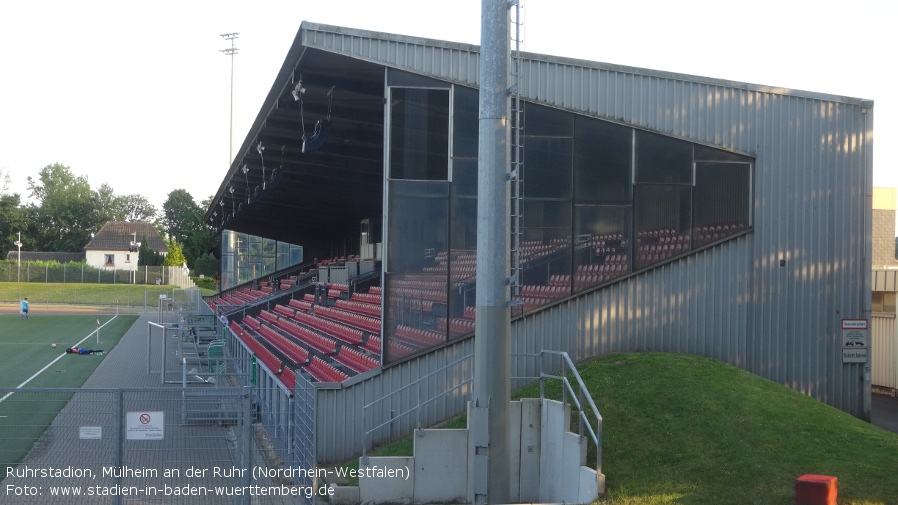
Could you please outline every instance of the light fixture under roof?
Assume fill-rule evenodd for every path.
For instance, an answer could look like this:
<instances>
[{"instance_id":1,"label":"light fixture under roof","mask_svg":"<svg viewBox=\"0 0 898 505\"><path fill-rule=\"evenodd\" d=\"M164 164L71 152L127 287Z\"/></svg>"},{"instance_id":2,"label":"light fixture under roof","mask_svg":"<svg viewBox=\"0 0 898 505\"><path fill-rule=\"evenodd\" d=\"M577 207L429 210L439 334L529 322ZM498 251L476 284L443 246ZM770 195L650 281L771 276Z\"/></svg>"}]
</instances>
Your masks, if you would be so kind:
<instances>
[{"instance_id":1,"label":"light fixture under roof","mask_svg":"<svg viewBox=\"0 0 898 505\"><path fill-rule=\"evenodd\" d=\"M295 101L299 101L302 94L305 93L306 89L302 86L302 81L300 78L300 80L296 85L294 89L291 93Z\"/></svg>"}]
</instances>

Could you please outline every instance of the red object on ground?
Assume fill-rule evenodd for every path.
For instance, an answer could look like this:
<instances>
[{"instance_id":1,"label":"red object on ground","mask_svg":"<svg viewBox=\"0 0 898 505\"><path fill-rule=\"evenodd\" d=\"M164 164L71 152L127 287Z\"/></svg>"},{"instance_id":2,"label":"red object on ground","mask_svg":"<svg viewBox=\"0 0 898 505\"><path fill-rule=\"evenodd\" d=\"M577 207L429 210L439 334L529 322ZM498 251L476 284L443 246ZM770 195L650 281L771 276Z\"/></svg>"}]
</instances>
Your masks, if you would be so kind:
<instances>
[{"instance_id":1,"label":"red object on ground","mask_svg":"<svg viewBox=\"0 0 898 505\"><path fill-rule=\"evenodd\" d=\"M800 476L796 481L795 486L795 505L837 505L837 477L831 476L808 474Z\"/></svg>"}]
</instances>

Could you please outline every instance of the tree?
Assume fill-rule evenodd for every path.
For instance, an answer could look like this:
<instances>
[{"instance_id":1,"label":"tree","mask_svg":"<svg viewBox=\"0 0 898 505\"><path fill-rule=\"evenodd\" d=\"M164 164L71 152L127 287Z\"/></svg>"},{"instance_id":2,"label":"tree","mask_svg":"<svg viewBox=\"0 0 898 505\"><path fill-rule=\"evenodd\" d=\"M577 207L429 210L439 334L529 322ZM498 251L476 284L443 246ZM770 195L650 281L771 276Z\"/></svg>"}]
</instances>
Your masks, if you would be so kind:
<instances>
[{"instance_id":1,"label":"tree","mask_svg":"<svg viewBox=\"0 0 898 505\"><path fill-rule=\"evenodd\" d=\"M211 244L208 230L202 223L203 210L186 190L177 189L169 193L168 197L163 204L163 213L162 222L164 230L169 239L182 244L184 256L189 259L188 263L192 266L192 261L211 251Z\"/></svg>"},{"instance_id":2,"label":"tree","mask_svg":"<svg viewBox=\"0 0 898 505\"><path fill-rule=\"evenodd\" d=\"M90 233L98 229L102 223L98 219L99 215L94 199L95 195L86 178L74 175L68 167L57 163L41 169L37 180L29 176L27 180L31 195L39 204L33 208L32 234L34 238L33 250L78 252L83 249L90 239Z\"/></svg>"},{"instance_id":3,"label":"tree","mask_svg":"<svg viewBox=\"0 0 898 505\"><path fill-rule=\"evenodd\" d=\"M169 250L162 265L169 266L182 266L186 261L182 251L181 247L177 241L171 240L169 244Z\"/></svg>"},{"instance_id":4,"label":"tree","mask_svg":"<svg viewBox=\"0 0 898 505\"><path fill-rule=\"evenodd\" d=\"M18 194L9 195L0 193L0 251L5 251L18 250L14 243L18 238L18 233L22 232L25 236L25 241L29 241L28 234L29 230L27 225L27 221L24 209L20 207L20 198Z\"/></svg>"},{"instance_id":5,"label":"tree","mask_svg":"<svg viewBox=\"0 0 898 505\"><path fill-rule=\"evenodd\" d=\"M124 221L124 215L121 209L120 197L116 196L111 186L103 182L98 190L94 191L94 201L96 205L96 222L100 223L104 223L108 221Z\"/></svg>"},{"instance_id":6,"label":"tree","mask_svg":"<svg viewBox=\"0 0 898 505\"><path fill-rule=\"evenodd\" d=\"M123 220L130 222L154 222L157 218L157 210L155 206L151 204L147 198L139 194L131 194L120 197L120 206L124 216Z\"/></svg>"},{"instance_id":7,"label":"tree","mask_svg":"<svg viewBox=\"0 0 898 505\"><path fill-rule=\"evenodd\" d=\"M142 239L138 254L138 265L143 266L160 266L163 262L163 257L158 251L154 251L149 248L147 237L145 235Z\"/></svg>"},{"instance_id":8,"label":"tree","mask_svg":"<svg viewBox=\"0 0 898 505\"><path fill-rule=\"evenodd\" d=\"M219 269L219 260L212 254L207 252L194 261L193 270L194 275L204 275L208 277L216 277Z\"/></svg>"}]
</instances>

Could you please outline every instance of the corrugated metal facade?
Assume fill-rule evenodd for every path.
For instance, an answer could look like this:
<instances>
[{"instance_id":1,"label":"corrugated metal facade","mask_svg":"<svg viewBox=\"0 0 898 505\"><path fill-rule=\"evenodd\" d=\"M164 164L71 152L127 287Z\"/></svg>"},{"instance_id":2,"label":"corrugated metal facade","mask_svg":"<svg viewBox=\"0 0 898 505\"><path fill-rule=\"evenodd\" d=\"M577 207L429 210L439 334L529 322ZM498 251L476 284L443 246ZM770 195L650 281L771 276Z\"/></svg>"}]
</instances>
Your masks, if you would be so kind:
<instances>
[{"instance_id":1,"label":"corrugated metal facade","mask_svg":"<svg viewBox=\"0 0 898 505\"><path fill-rule=\"evenodd\" d=\"M879 317L874 315L872 319L871 332L871 345L872 385L888 388L898 389L898 328L895 317Z\"/></svg>"},{"instance_id":2,"label":"corrugated metal facade","mask_svg":"<svg viewBox=\"0 0 898 505\"><path fill-rule=\"evenodd\" d=\"M873 314L871 325L871 347L872 385L877 386L898 389L898 326L895 315ZM873 273L872 292L898 292L898 270L890 269L875 269Z\"/></svg>"},{"instance_id":3,"label":"corrugated metal facade","mask_svg":"<svg viewBox=\"0 0 898 505\"><path fill-rule=\"evenodd\" d=\"M527 353L547 349L568 351L576 359L620 351L663 351L698 354L722 360L790 387L857 416L865 416L864 365L841 363L840 319L870 317L870 243L872 104L861 100L581 61L527 54L523 67L523 99L755 156L753 231L743 236L552 307L516 322L512 327L513 353ZM304 23L301 38L303 45L462 84L476 85L478 72L477 47ZM339 418L338 429L318 437L326 448L347 443L357 448L360 428L351 424L362 402L370 401L458 354L466 344L435 352L433 356L389 369L362 392L353 386L340 394L320 391L320 426ZM319 454L342 455L345 450L319 448ZM514 375L527 375L533 371L515 370Z\"/></svg>"}]
</instances>

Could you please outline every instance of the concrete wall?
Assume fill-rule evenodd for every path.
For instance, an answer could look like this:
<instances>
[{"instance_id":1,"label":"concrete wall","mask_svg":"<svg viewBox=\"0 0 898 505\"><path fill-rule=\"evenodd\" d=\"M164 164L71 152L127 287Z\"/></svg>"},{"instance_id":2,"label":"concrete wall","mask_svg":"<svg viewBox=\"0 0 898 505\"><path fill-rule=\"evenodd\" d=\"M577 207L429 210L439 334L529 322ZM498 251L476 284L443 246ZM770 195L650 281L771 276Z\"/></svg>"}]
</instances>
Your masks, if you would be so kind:
<instances>
[{"instance_id":1,"label":"concrete wall","mask_svg":"<svg viewBox=\"0 0 898 505\"><path fill-rule=\"evenodd\" d=\"M599 495L601 478L594 469L585 467L588 442L576 434L568 432L571 412L570 407L553 400L525 399L519 402L511 402L510 419L513 443L511 448L512 470L510 497L513 502L576 503L592 503ZM361 472L388 473L395 470L399 477L360 477L357 493L353 488L341 489L334 500L337 505L355 503L473 503L472 481L480 477L473 469L469 429L444 430L436 429L414 430L414 457L375 457L361 458L359 467Z\"/></svg>"}]
</instances>

